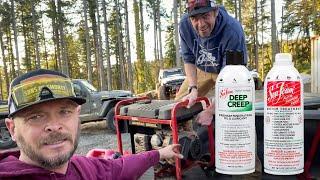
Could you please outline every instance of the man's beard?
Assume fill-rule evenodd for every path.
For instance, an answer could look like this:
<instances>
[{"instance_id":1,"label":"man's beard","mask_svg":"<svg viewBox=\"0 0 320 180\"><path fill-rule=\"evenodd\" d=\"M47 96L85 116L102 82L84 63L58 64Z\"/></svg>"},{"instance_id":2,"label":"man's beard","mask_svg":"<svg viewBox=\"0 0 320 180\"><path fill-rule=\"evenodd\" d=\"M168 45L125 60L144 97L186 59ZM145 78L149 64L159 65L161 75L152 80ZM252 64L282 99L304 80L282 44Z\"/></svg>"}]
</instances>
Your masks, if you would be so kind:
<instances>
[{"instance_id":1,"label":"man's beard","mask_svg":"<svg viewBox=\"0 0 320 180\"><path fill-rule=\"evenodd\" d=\"M52 158L47 158L36 149L38 149L46 143L50 144L61 140L65 140L70 142L71 144L72 142L72 137L70 134L55 132L50 133L47 137L42 139L38 142L36 144L36 148L33 148L30 144L26 143L25 139L21 135L17 136L17 143L20 149L20 150L24 152L28 158L35 162L40 166L46 169L53 169L61 167L64 164L69 161L69 160L72 156L77 148L80 134L80 122L79 124L73 147L70 151L64 154L59 154Z\"/></svg>"}]
</instances>

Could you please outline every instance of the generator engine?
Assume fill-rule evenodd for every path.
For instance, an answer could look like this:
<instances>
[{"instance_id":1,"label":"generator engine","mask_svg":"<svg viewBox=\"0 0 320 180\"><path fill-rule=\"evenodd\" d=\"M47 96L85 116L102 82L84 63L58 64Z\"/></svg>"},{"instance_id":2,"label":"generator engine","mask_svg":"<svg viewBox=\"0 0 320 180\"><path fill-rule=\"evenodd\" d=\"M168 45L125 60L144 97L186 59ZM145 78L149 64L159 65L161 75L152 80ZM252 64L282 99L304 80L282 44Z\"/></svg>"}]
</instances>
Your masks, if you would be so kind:
<instances>
[{"instance_id":1,"label":"generator engine","mask_svg":"<svg viewBox=\"0 0 320 180\"><path fill-rule=\"evenodd\" d=\"M205 127L199 127L197 131L194 131L190 126L193 120L185 121L183 126L180 126L178 135L179 139L179 143L181 146L180 153L184 156L183 160L200 161L206 161L209 159L205 157L207 157L209 153L208 140L207 131ZM168 127L164 127L159 130L155 130L155 133L151 135L140 133L134 134L134 145L136 153L143 152L155 149L159 149L167 146L172 144L172 130ZM173 165L174 161L170 161L166 160L165 162Z\"/></svg>"},{"instance_id":2,"label":"generator engine","mask_svg":"<svg viewBox=\"0 0 320 180\"><path fill-rule=\"evenodd\" d=\"M138 153L152 150L156 150L167 146L173 143L173 129L170 123L166 123L172 121L172 116L171 111L176 103L176 102L168 100L144 100L136 103L121 107L120 110L120 115L125 118L130 117L130 121L128 121L128 132L130 133L132 149L133 153ZM210 159L208 131L207 127L195 126L194 120L197 114L203 110L202 102L197 102L190 108L183 107L176 110L175 114L178 128L177 133L178 137L178 141L181 146L180 151L183 156L181 163L181 168L186 167L196 161L205 164L209 164ZM171 159L172 160L163 160L154 168L157 175L165 169L175 169L175 161Z\"/></svg>"}]
</instances>

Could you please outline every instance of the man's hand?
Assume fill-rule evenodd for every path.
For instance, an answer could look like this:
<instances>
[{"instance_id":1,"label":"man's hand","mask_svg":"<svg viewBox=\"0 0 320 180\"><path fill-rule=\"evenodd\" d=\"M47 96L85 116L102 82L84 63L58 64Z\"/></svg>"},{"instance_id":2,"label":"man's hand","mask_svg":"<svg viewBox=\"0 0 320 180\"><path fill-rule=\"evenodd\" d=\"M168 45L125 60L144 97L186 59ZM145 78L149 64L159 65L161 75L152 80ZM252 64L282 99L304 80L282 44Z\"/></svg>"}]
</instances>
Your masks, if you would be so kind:
<instances>
[{"instance_id":1,"label":"man's hand","mask_svg":"<svg viewBox=\"0 0 320 180\"><path fill-rule=\"evenodd\" d=\"M214 103L211 103L209 107L201 112L202 113L199 113L196 119L197 122L202 125L207 126L211 124L212 122L214 110Z\"/></svg>"},{"instance_id":2,"label":"man's hand","mask_svg":"<svg viewBox=\"0 0 320 180\"><path fill-rule=\"evenodd\" d=\"M180 144L172 144L174 145L170 145L166 147L162 148L158 150L160 155L160 160L165 159L171 159L175 157L177 157L181 159L183 158L183 155L179 153L179 150L178 150L180 146Z\"/></svg>"},{"instance_id":3,"label":"man's hand","mask_svg":"<svg viewBox=\"0 0 320 180\"><path fill-rule=\"evenodd\" d=\"M182 98L182 102L183 101L189 100L187 107L188 108L189 108L193 105L194 105L196 100L198 96L198 90L196 89L192 89L190 93Z\"/></svg>"}]
</instances>

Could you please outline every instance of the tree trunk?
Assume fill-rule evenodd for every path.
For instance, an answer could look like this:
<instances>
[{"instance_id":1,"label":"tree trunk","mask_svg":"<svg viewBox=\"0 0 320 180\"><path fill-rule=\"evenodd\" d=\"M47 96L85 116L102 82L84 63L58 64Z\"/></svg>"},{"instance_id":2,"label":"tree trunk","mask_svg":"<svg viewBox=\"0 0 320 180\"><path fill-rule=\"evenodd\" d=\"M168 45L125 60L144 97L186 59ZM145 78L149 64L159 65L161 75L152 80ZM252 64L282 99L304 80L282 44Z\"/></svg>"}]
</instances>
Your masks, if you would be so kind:
<instances>
[{"instance_id":1,"label":"tree trunk","mask_svg":"<svg viewBox=\"0 0 320 180\"><path fill-rule=\"evenodd\" d=\"M102 2L104 21L105 37L105 48L106 52L107 66L107 89L110 90L112 89L112 75L111 66L110 57L110 53L109 48L110 50L109 43L109 37L108 26L108 22L106 12L106 4L105 0L102 1Z\"/></svg>"},{"instance_id":2,"label":"tree trunk","mask_svg":"<svg viewBox=\"0 0 320 180\"><path fill-rule=\"evenodd\" d=\"M155 60L157 63L159 59L158 50L158 45L157 41L158 43L157 32L158 28L157 27L157 20L156 16L157 18L156 11L156 5L154 1L153 3L153 15L154 31L154 52Z\"/></svg>"},{"instance_id":3,"label":"tree trunk","mask_svg":"<svg viewBox=\"0 0 320 180\"><path fill-rule=\"evenodd\" d=\"M264 65L265 61L264 52L264 40L263 42L264 38L264 19L262 18L261 21L261 46L262 44L261 48L258 49L261 49L262 65L262 70L261 75L262 73L261 79L264 79ZM261 18L262 16L263 18L264 12L263 7L263 3L261 0L261 9L260 7L261 13Z\"/></svg>"},{"instance_id":4,"label":"tree trunk","mask_svg":"<svg viewBox=\"0 0 320 180\"><path fill-rule=\"evenodd\" d=\"M137 61L135 66L135 70L137 79L136 84L136 88L138 93L144 90L145 90L146 86L145 79L144 62L143 49L142 40L141 35L142 37L141 29L142 25L141 27L140 13L140 9L137 0L133 0L133 6L135 22L136 41L136 47Z\"/></svg>"},{"instance_id":5,"label":"tree trunk","mask_svg":"<svg viewBox=\"0 0 320 180\"><path fill-rule=\"evenodd\" d=\"M139 10L139 6L137 2L137 0L133 0L133 6L135 22L135 26L136 40L136 50L137 60L141 60L142 59L141 52L142 54L141 42L140 44L141 39L140 37L141 35L140 30L141 32L140 27L141 29L140 22L141 24L140 19L139 14L140 16Z\"/></svg>"},{"instance_id":6,"label":"tree trunk","mask_svg":"<svg viewBox=\"0 0 320 180\"><path fill-rule=\"evenodd\" d=\"M33 42L35 46L36 64L36 68L39 69L41 68L40 59L39 51L38 40L37 30L36 23L35 5L34 0L31 0L32 16L33 33L34 42L33 40Z\"/></svg>"},{"instance_id":7,"label":"tree trunk","mask_svg":"<svg viewBox=\"0 0 320 180\"><path fill-rule=\"evenodd\" d=\"M131 55L130 38L129 24L128 19L128 11L127 0L125 0L125 8L124 6L125 10L125 14L126 26L126 34L127 50L127 59L128 73L127 71L128 77L128 82L129 88L133 93L133 74L131 60Z\"/></svg>"},{"instance_id":8,"label":"tree trunk","mask_svg":"<svg viewBox=\"0 0 320 180\"><path fill-rule=\"evenodd\" d=\"M42 29L43 37L42 35L43 38L42 39L44 47L44 56L46 64L46 69L49 69L48 58L48 54L46 44L45 34L44 25L43 19L41 16Z\"/></svg>"},{"instance_id":9,"label":"tree trunk","mask_svg":"<svg viewBox=\"0 0 320 180\"><path fill-rule=\"evenodd\" d=\"M63 16L62 8L61 7L62 4L61 0L58 0L58 18L59 16L58 21L61 41L62 53L62 73L67 74L65 75L69 76L69 66L67 52L67 46L65 40L63 25L64 26L62 15Z\"/></svg>"},{"instance_id":10,"label":"tree trunk","mask_svg":"<svg viewBox=\"0 0 320 180\"><path fill-rule=\"evenodd\" d=\"M88 7L87 5L87 1L85 0L83 0L84 17L85 18L84 22L85 28L85 37L86 43L85 41L86 50L86 54L87 70L88 80L91 84L93 81L92 75L92 71L91 54L90 46L89 31L88 24L87 11Z\"/></svg>"},{"instance_id":11,"label":"tree trunk","mask_svg":"<svg viewBox=\"0 0 320 180\"><path fill-rule=\"evenodd\" d=\"M237 4L237 0L234 0L234 7L235 15L235 19L238 19L238 13Z\"/></svg>"},{"instance_id":12,"label":"tree trunk","mask_svg":"<svg viewBox=\"0 0 320 180\"><path fill-rule=\"evenodd\" d=\"M242 11L241 13L242 9L242 0L238 0L238 5L239 3L238 7L239 5L238 10L238 14L239 12L238 16L239 14L239 21L241 25L242 23Z\"/></svg>"},{"instance_id":13,"label":"tree trunk","mask_svg":"<svg viewBox=\"0 0 320 180\"><path fill-rule=\"evenodd\" d=\"M15 53L16 57L17 67L18 75L22 74L21 73L20 64L19 52L18 45L18 41L17 37L18 37L16 24L15 9L14 4L14 0L10 0L11 2L11 9L12 25L14 33L15 49Z\"/></svg>"},{"instance_id":14,"label":"tree trunk","mask_svg":"<svg viewBox=\"0 0 320 180\"><path fill-rule=\"evenodd\" d=\"M276 32L277 34L277 32L275 16L275 1L273 0L271 0L271 22L272 22L271 26L272 42L272 62L276 61L275 60L275 56L277 52L278 53L277 35Z\"/></svg>"},{"instance_id":15,"label":"tree trunk","mask_svg":"<svg viewBox=\"0 0 320 180\"><path fill-rule=\"evenodd\" d=\"M182 0L178 0L179 2L178 1L179 7L179 14L180 18L184 13L185 9L185 6L182 5L182 1L185 2Z\"/></svg>"},{"instance_id":16,"label":"tree trunk","mask_svg":"<svg viewBox=\"0 0 320 180\"><path fill-rule=\"evenodd\" d=\"M6 42L8 46L7 52L8 54L9 63L11 66L11 77L13 80L16 76L17 78L16 68L15 70L15 65L14 61L15 63L13 52L12 38L11 38L12 36L11 31L8 31L7 34L7 42Z\"/></svg>"},{"instance_id":17,"label":"tree trunk","mask_svg":"<svg viewBox=\"0 0 320 180\"><path fill-rule=\"evenodd\" d=\"M115 78L113 82L114 83L114 87L116 87L116 89L120 89L121 88L120 85L121 87L120 82L121 84L120 79L120 77L121 73L119 69L120 67L119 57L119 53L117 53L115 54L116 58L115 71L115 75L114 79ZM117 51L119 50L114 50Z\"/></svg>"},{"instance_id":18,"label":"tree trunk","mask_svg":"<svg viewBox=\"0 0 320 180\"><path fill-rule=\"evenodd\" d=\"M162 1L158 0L157 1L157 17L158 21L157 19L158 25L158 33L159 39L158 37L159 45L159 53L160 57L159 55L160 61L160 67L163 68L163 61L162 46L162 40L161 31L162 33L161 26L160 10L160 2Z\"/></svg>"},{"instance_id":19,"label":"tree trunk","mask_svg":"<svg viewBox=\"0 0 320 180\"><path fill-rule=\"evenodd\" d=\"M145 48L144 33L144 22L143 9L143 5L142 0L139 0L140 14L140 22L141 20L140 26L141 24L140 31L141 34L140 37L141 38L140 43L142 43L141 48L142 46L142 59L145 60Z\"/></svg>"},{"instance_id":20,"label":"tree trunk","mask_svg":"<svg viewBox=\"0 0 320 180\"><path fill-rule=\"evenodd\" d=\"M61 66L62 68L61 61L61 55L60 42L60 36L58 30L57 23L57 16L58 18L56 7L55 0L51 0L52 10L54 14L52 17L52 22L53 36L52 38L54 43L55 51L55 69L61 71Z\"/></svg>"},{"instance_id":21,"label":"tree trunk","mask_svg":"<svg viewBox=\"0 0 320 180\"><path fill-rule=\"evenodd\" d=\"M258 4L257 0L255 0L255 20L254 18L255 26L255 45L254 49L255 57L255 67L258 73L259 71L259 66L258 47L259 46L258 39Z\"/></svg>"},{"instance_id":22,"label":"tree trunk","mask_svg":"<svg viewBox=\"0 0 320 180\"><path fill-rule=\"evenodd\" d=\"M28 54L30 54L28 46L27 31L25 25L24 14L22 10L22 29L24 38L24 42L25 58L25 63L26 69L27 71L31 71L32 67L31 69L32 66L31 65L30 55Z\"/></svg>"},{"instance_id":23,"label":"tree trunk","mask_svg":"<svg viewBox=\"0 0 320 180\"><path fill-rule=\"evenodd\" d=\"M103 91L107 89L106 86L105 80L104 67L103 61L102 46L100 25L100 21L99 6L99 2L100 1L96 0L97 14L97 32L98 44L98 48L97 46L99 53L99 68L100 84L101 90L103 90Z\"/></svg>"},{"instance_id":24,"label":"tree trunk","mask_svg":"<svg viewBox=\"0 0 320 180\"><path fill-rule=\"evenodd\" d=\"M178 23L178 18L177 9L178 3L177 5L177 0L173 0L173 7L174 23L174 29L175 43L176 59L176 65L177 67L181 67L181 61L179 51L179 40Z\"/></svg>"},{"instance_id":25,"label":"tree trunk","mask_svg":"<svg viewBox=\"0 0 320 180\"><path fill-rule=\"evenodd\" d=\"M9 92L10 81L9 80L8 70L7 66L6 59L5 51L3 41L3 33L1 29L1 26L0 28L0 46L2 54L3 62L4 72L6 87L6 91Z\"/></svg>"},{"instance_id":26,"label":"tree trunk","mask_svg":"<svg viewBox=\"0 0 320 180\"><path fill-rule=\"evenodd\" d=\"M116 0L117 5L116 6L116 10L117 14L116 19L116 25L118 41L118 47L119 57L119 61L121 65L119 67L120 69L121 89L123 89L125 88L125 84L124 67L124 55L123 46L122 37L121 22L120 20L121 16L119 6L119 2L120 1Z\"/></svg>"},{"instance_id":27,"label":"tree trunk","mask_svg":"<svg viewBox=\"0 0 320 180\"><path fill-rule=\"evenodd\" d=\"M99 45L97 29L96 14L95 16L96 5L95 0L89 0L89 13L92 24L92 27L94 40L95 62L96 69L100 69L99 64L100 61L99 58L100 57L98 48L97 48ZM98 77L100 77L99 74L98 75L97 73ZM101 90L101 87L99 87L100 88ZM99 85L100 86L100 82Z\"/></svg>"}]
</instances>

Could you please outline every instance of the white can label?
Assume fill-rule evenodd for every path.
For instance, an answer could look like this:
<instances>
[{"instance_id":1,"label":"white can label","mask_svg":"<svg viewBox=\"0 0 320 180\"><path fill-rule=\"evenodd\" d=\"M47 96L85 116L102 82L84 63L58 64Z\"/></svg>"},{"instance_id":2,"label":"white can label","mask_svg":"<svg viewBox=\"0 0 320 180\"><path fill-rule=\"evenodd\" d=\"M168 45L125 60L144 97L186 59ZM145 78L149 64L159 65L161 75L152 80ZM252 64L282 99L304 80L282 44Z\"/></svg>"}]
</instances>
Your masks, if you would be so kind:
<instances>
[{"instance_id":1,"label":"white can label","mask_svg":"<svg viewBox=\"0 0 320 180\"><path fill-rule=\"evenodd\" d=\"M216 140L216 171L225 174L246 174L254 172L255 168L255 118L253 106L254 94L253 96L254 91L253 87L248 86L234 87L219 86L218 89L216 107L216 120L215 124Z\"/></svg>"},{"instance_id":2,"label":"white can label","mask_svg":"<svg viewBox=\"0 0 320 180\"><path fill-rule=\"evenodd\" d=\"M302 173L304 165L304 130L303 132L304 125L303 110L301 102L301 83L298 81L269 81L267 85L265 112L264 125L264 162L265 172L278 175L290 175Z\"/></svg>"}]
</instances>

